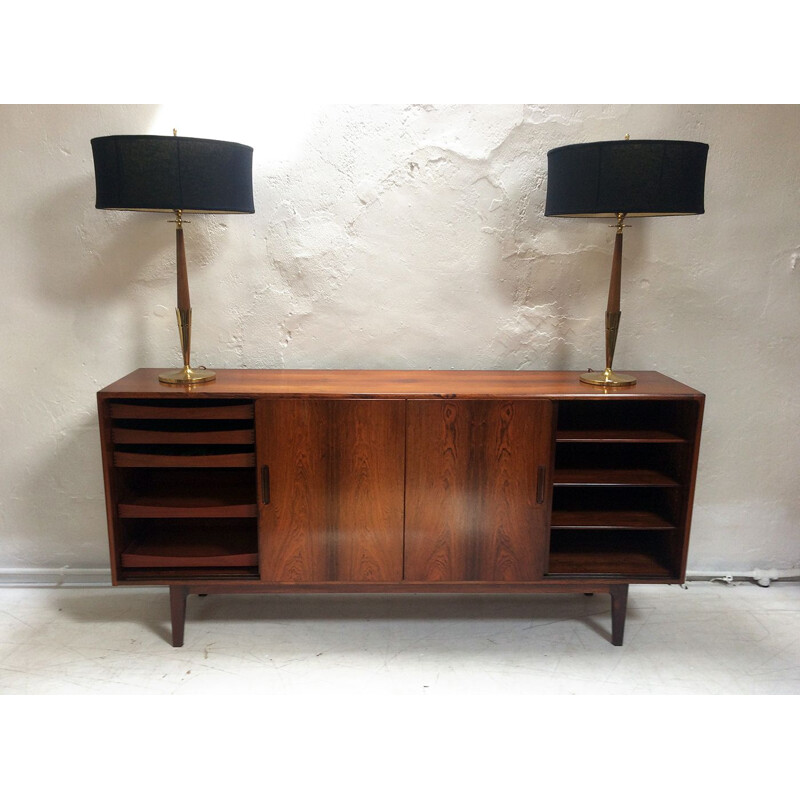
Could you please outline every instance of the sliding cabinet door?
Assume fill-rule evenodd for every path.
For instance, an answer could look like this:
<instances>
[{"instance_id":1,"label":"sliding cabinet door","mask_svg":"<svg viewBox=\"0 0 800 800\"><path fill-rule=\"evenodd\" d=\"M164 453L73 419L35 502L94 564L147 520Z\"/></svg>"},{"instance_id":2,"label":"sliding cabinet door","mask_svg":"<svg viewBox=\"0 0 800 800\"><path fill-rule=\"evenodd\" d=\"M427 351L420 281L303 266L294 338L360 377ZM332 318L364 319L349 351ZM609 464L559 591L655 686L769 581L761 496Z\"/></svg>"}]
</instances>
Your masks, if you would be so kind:
<instances>
[{"instance_id":1,"label":"sliding cabinet door","mask_svg":"<svg viewBox=\"0 0 800 800\"><path fill-rule=\"evenodd\" d=\"M470 581L507 582L536 580L542 578L547 544L547 531L551 491L548 478L552 448L552 403L546 400L408 400L407 414L405 576L406 581Z\"/></svg>"},{"instance_id":2,"label":"sliding cabinet door","mask_svg":"<svg viewBox=\"0 0 800 800\"><path fill-rule=\"evenodd\" d=\"M259 525L262 581L274 582L394 582L402 580L405 401L310 398L267 398L257 401L257 449L261 481Z\"/></svg>"}]
</instances>

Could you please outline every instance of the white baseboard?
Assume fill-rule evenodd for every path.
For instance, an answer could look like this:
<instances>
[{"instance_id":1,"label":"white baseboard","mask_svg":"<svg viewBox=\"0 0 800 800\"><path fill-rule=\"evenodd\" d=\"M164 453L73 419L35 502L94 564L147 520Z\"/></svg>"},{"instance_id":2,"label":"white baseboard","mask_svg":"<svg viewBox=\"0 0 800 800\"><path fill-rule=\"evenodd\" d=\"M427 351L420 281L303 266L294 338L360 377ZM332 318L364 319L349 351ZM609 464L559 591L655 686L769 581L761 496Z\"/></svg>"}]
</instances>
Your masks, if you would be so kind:
<instances>
[{"instance_id":1,"label":"white baseboard","mask_svg":"<svg viewBox=\"0 0 800 800\"><path fill-rule=\"evenodd\" d=\"M107 568L78 568L65 567L61 568L0 568L0 587L10 586L21 587L56 587L63 586L78 587L111 586L111 571Z\"/></svg>"},{"instance_id":2,"label":"white baseboard","mask_svg":"<svg viewBox=\"0 0 800 800\"><path fill-rule=\"evenodd\" d=\"M763 586L768 586L772 581L781 580L800 580L800 570L756 569L747 571L733 570L729 572L719 571L687 571L687 581L719 581L727 583L731 583L737 580L752 580Z\"/></svg>"},{"instance_id":3,"label":"white baseboard","mask_svg":"<svg viewBox=\"0 0 800 800\"><path fill-rule=\"evenodd\" d=\"M61 568L0 568L0 587L102 587L111 586L111 573L109 568L80 568L65 567ZM718 571L688 571L687 581L705 581L716 580L727 582L738 580L751 579L767 586L772 580L800 580L800 570L756 570L746 572L734 570L730 572Z\"/></svg>"}]
</instances>

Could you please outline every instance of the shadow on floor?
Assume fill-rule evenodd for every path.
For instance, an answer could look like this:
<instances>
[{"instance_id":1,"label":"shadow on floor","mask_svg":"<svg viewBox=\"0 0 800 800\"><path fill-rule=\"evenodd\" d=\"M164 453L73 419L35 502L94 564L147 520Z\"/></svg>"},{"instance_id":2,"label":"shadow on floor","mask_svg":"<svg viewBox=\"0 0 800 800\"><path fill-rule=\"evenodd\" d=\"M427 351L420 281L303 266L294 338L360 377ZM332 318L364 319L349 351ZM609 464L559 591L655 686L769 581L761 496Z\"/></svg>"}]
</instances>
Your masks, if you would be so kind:
<instances>
[{"instance_id":1,"label":"shadow on floor","mask_svg":"<svg viewBox=\"0 0 800 800\"><path fill-rule=\"evenodd\" d=\"M206 621L233 622L270 622L413 621L528 620L536 626L564 620L580 620L591 630L610 642L610 600L607 594L520 594L516 595L384 594L234 595L215 594L206 596L190 595L187 602L187 631L194 622ZM89 623L118 622L139 623L167 642L172 642L167 588L126 588L109 588L75 591L66 588L54 598L60 610L76 621ZM630 606L628 617L635 620L635 608Z\"/></svg>"}]
</instances>

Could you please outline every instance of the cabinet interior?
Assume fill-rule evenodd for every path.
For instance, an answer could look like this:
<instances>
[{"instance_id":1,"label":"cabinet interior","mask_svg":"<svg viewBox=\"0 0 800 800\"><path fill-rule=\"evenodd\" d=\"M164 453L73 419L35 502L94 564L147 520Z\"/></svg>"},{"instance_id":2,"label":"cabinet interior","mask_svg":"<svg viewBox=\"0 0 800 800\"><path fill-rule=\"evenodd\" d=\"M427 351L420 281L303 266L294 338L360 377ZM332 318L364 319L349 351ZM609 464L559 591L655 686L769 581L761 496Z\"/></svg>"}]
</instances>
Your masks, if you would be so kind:
<instances>
[{"instance_id":1,"label":"cabinet interior","mask_svg":"<svg viewBox=\"0 0 800 800\"><path fill-rule=\"evenodd\" d=\"M119 574L125 579L138 580L186 576L220 577L258 577L257 489L255 463L255 435L253 402L237 400L195 400L187 401L163 400L111 401L109 407L115 499L114 510Z\"/></svg>"},{"instance_id":2,"label":"cabinet interior","mask_svg":"<svg viewBox=\"0 0 800 800\"><path fill-rule=\"evenodd\" d=\"M688 520L688 506L693 480L693 459L699 410L696 402L668 400L564 400L558 402L555 441L553 491L548 575L580 575L628 576L639 579L680 578L683 570Z\"/></svg>"}]
</instances>

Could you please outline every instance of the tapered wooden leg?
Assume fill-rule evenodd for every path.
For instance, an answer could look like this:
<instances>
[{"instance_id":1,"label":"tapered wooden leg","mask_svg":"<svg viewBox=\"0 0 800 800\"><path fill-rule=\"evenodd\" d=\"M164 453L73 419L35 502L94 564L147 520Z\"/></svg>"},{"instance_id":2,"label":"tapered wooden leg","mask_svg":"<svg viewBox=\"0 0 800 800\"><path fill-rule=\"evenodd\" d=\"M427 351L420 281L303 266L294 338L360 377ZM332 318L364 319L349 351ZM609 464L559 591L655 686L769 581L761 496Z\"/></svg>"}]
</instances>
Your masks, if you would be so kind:
<instances>
[{"instance_id":1,"label":"tapered wooden leg","mask_svg":"<svg viewBox=\"0 0 800 800\"><path fill-rule=\"evenodd\" d=\"M626 584L613 585L610 589L611 601L612 627L612 644L620 647L623 643L624 631L626 616L628 592L629 586Z\"/></svg>"},{"instance_id":2,"label":"tapered wooden leg","mask_svg":"<svg viewBox=\"0 0 800 800\"><path fill-rule=\"evenodd\" d=\"M188 589L183 586L170 586L170 603L172 634L172 647L183 647L186 607L186 601L188 593Z\"/></svg>"}]
</instances>

